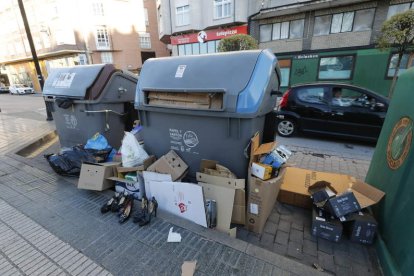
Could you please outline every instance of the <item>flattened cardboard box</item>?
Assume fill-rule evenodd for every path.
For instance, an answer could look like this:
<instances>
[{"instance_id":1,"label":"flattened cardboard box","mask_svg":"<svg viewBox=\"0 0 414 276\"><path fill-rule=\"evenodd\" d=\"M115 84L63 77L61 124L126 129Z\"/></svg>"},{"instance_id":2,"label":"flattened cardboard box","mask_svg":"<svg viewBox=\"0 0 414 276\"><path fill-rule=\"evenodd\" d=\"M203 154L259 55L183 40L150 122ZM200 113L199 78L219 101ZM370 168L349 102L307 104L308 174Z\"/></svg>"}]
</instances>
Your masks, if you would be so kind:
<instances>
[{"instance_id":1,"label":"flattened cardboard box","mask_svg":"<svg viewBox=\"0 0 414 276\"><path fill-rule=\"evenodd\" d=\"M108 162L104 163L82 163L80 175L78 182L78 189L82 189L100 191L113 187L114 183L108 179L116 174L116 167L121 164L118 162Z\"/></svg>"},{"instance_id":2,"label":"flattened cardboard box","mask_svg":"<svg viewBox=\"0 0 414 276\"><path fill-rule=\"evenodd\" d=\"M237 179L225 177L224 178L225 174L220 174L223 176L211 175L202 172L206 169L214 169L218 165L217 161L211 160L202 160L200 166L200 170L201 172L197 172L196 175L198 182L204 183L208 183L224 187L229 188L235 189L235 194L233 208L232 217L231 222L237 224L245 225L246 221L246 211L245 188L245 179Z\"/></svg>"},{"instance_id":3,"label":"flattened cardboard box","mask_svg":"<svg viewBox=\"0 0 414 276\"><path fill-rule=\"evenodd\" d=\"M169 174L172 176L172 180L175 181L180 178L184 176L188 169L188 165L179 157L177 153L172 150L165 155L161 157L151 165L147 168L147 171L155 172L165 174Z\"/></svg>"},{"instance_id":4,"label":"flattened cardboard box","mask_svg":"<svg viewBox=\"0 0 414 276\"><path fill-rule=\"evenodd\" d=\"M312 208L312 201L308 191L308 187L318 181L325 181L330 182L333 188L337 191L339 195L345 192L349 189L352 191L362 209L372 205L378 203L385 194L385 193L378 189L349 175L323 172L291 167L287 167L282 180L278 201L289 204L305 208Z\"/></svg>"},{"instance_id":5,"label":"flattened cardboard box","mask_svg":"<svg viewBox=\"0 0 414 276\"><path fill-rule=\"evenodd\" d=\"M281 180L285 169L282 169L278 177L273 178L268 180L262 180L251 175L249 170L248 185L249 185L248 194L248 202L246 220L246 226L249 231L261 234L265 224L272 210L278 196L279 190L280 190Z\"/></svg>"}]
</instances>

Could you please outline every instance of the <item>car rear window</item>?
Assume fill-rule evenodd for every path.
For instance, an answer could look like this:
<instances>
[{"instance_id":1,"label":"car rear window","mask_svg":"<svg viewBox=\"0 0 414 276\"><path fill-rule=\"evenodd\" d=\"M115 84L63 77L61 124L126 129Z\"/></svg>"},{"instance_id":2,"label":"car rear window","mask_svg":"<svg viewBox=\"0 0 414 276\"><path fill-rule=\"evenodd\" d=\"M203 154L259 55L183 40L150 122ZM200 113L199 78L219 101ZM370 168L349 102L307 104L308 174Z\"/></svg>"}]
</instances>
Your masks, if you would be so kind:
<instances>
[{"instance_id":1,"label":"car rear window","mask_svg":"<svg viewBox=\"0 0 414 276\"><path fill-rule=\"evenodd\" d=\"M325 88L323 87L304 87L298 89L297 94L298 99L301 101L309 103L318 103L322 104L326 102L325 95Z\"/></svg>"}]
</instances>

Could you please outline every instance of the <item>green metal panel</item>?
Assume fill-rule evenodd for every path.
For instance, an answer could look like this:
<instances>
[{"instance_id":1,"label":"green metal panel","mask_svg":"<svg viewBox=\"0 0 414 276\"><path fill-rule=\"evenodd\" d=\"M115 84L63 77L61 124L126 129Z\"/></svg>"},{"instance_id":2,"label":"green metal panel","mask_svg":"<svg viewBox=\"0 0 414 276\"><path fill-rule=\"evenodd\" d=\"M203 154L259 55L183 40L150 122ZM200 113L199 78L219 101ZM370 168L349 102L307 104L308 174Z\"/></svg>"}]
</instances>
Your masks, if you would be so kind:
<instances>
[{"instance_id":1,"label":"green metal panel","mask_svg":"<svg viewBox=\"0 0 414 276\"><path fill-rule=\"evenodd\" d=\"M317 58L313 58L311 59L301 59L303 60L292 59L291 72L291 79L290 81L291 85L301 83L305 83L314 82L317 78L317 71L319 59Z\"/></svg>"},{"instance_id":2,"label":"green metal panel","mask_svg":"<svg viewBox=\"0 0 414 276\"><path fill-rule=\"evenodd\" d=\"M386 74L388 69L389 51L382 52L376 49L369 49L367 50L363 50L357 51L357 55L355 68L353 80L353 84L367 88L387 97L389 88L391 83L390 79L386 78Z\"/></svg>"},{"instance_id":3,"label":"green metal panel","mask_svg":"<svg viewBox=\"0 0 414 276\"><path fill-rule=\"evenodd\" d=\"M297 58L297 54L296 56L289 55L277 56L279 59L290 58L292 59L290 76L290 85L302 83L318 82L318 72L319 58L324 56L347 55L355 55L356 61L352 78L349 80L332 80L332 81L344 83L349 83L366 88L383 95L388 95L388 91L391 83L391 79L386 77L386 75L390 52L386 51L381 52L377 49L364 49L360 50L332 51L321 52L303 55L299 56L316 56L309 58Z\"/></svg>"},{"instance_id":4,"label":"green metal panel","mask_svg":"<svg viewBox=\"0 0 414 276\"><path fill-rule=\"evenodd\" d=\"M412 275L414 268L414 221L413 217L414 205L414 151L412 143L413 135L413 122L414 116L413 99L414 67L401 75L398 81L377 146L366 178L366 182L377 187L386 193L385 198L374 210L379 221L381 238L378 244L382 266L387 274L395 274L399 272L403 275Z\"/></svg>"}]
</instances>

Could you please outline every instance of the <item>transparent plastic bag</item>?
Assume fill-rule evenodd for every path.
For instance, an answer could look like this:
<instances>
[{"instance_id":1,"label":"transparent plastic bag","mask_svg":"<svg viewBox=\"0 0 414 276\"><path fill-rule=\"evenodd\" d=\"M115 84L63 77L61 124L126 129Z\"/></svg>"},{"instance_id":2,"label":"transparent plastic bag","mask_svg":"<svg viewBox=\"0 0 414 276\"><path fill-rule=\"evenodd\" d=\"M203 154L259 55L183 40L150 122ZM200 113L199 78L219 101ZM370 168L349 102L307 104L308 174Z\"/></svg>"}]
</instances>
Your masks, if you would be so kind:
<instances>
[{"instance_id":1,"label":"transparent plastic bag","mask_svg":"<svg viewBox=\"0 0 414 276\"><path fill-rule=\"evenodd\" d=\"M133 134L129 132L125 132L125 135L123 139L121 148L122 162L122 166L125 167L134 167L143 164L144 160L148 158L149 157L148 155L143 148L136 139L134 135Z\"/></svg>"}]
</instances>

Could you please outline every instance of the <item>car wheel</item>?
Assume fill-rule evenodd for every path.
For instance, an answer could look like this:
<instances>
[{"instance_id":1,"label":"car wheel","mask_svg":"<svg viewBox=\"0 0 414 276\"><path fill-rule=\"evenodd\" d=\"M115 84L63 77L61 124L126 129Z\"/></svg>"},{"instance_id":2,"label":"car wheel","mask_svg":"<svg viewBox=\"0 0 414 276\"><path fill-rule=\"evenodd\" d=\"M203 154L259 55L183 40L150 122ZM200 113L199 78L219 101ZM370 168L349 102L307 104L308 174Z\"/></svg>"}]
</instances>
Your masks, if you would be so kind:
<instances>
[{"instance_id":1,"label":"car wheel","mask_svg":"<svg viewBox=\"0 0 414 276\"><path fill-rule=\"evenodd\" d=\"M277 127L277 131L279 135L285 137L289 137L294 135L296 131L296 125L295 121L291 119L286 118L279 121Z\"/></svg>"}]
</instances>

